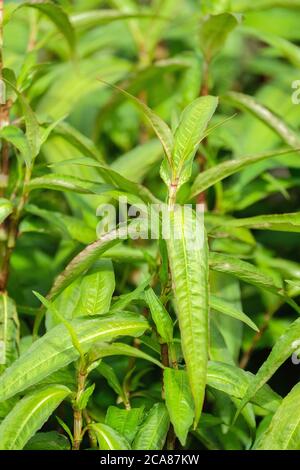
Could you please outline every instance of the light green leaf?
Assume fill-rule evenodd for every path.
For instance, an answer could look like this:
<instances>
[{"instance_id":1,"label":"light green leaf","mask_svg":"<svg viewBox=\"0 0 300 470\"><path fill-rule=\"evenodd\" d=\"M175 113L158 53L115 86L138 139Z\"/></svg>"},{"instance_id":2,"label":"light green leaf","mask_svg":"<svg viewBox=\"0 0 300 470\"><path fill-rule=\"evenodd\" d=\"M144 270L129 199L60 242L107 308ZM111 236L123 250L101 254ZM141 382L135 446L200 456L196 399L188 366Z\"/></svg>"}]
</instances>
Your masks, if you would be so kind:
<instances>
[{"instance_id":1,"label":"light green leaf","mask_svg":"<svg viewBox=\"0 0 300 470\"><path fill-rule=\"evenodd\" d=\"M70 450L70 443L67 437L55 431L50 431L48 432L39 432L34 435L27 443L24 448L24 450L37 450L41 451L46 450Z\"/></svg>"},{"instance_id":2,"label":"light green leaf","mask_svg":"<svg viewBox=\"0 0 300 470\"><path fill-rule=\"evenodd\" d=\"M258 327L255 324L246 314L239 310L234 307L231 303L224 300L216 296L212 295L210 295L210 301L209 299L210 307L212 308L219 312L220 312L231 317L239 320L245 323L246 324L255 331L259 331Z\"/></svg>"},{"instance_id":3,"label":"light green leaf","mask_svg":"<svg viewBox=\"0 0 300 470\"><path fill-rule=\"evenodd\" d=\"M154 292L152 288L150 288L145 291L145 298L148 305L150 309L152 318L156 326L156 328L163 342L167 343L171 343L173 339L173 323L171 318L169 314L159 299Z\"/></svg>"},{"instance_id":4,"label":"light green leaf","mask_svg":"<svg viewBox=\"0 0 300 470\"><path fill-rule=\"evenodd\" d=\"M143 417L144 411L144 407L137 408L133 408L128 410L119 408L114 406L109 406L106 416L105 420L105 424L109 426L115 430L121 435L125 437L127 441L131 444L136 435L138 429Z\"/></svg>"},{"instance_id":5,"label":"light green leaf","mask_svg":"<svg viewBox=\"0 0 300 470\"><path fill-rule=\"evenodd\" d=\"M102 194L113 189L113 186L106 184L90 181L82 179L68 175L52 173L39 177L33 178L27 185L28 190L31 191L37 189L49 189L68 192L68 191L73 192L85 194Z\"/></svg>"},{"instance_id":6,"label":"light green leaf","mask_svg":"<svg viewBox=\"0 0 300 470\"><path fill-rule=\"evenodd\" d=\"M36 116L24 95L10 82L6 80L6 82L13 90L16 94L21 105L26 129L26 138L28 143L29 149L29 154L25 153L29 159L25 159L25 163L29 168L38 154L42 143L41 136L40 127Z\"/></svg>"},{"instance_id":7,"label":"light green leaf","mask_svg":"<svg viewBox=\"0 0 300 470\"><path fill-rule=\"evenodd\" d=\"M149 284L150 280L150 277L144 281L139 284L135 289L128 293L120 295L117 299L113 304L111 308L111 311L117 311L124 310L132 301L140 299L143 299L143 293L145 289ZM133 254L134 253L132 253L128 253L130 259ZM111 253L111 250L109 250L108 253Z\"/></svg>"},{"instance_id":8,"label":"light green leaf","mask_svg":"<svg viewBox=\"0 0 300 470\"><path fill-rule=\"evenodd\" d=\"M178 187L180 186L189 179L191 172L191 167L192 161L198 146L205 135L204 134L208 124L216 109L218 102L218 98L211 96L204 96L196 99L185 108L181 116L180 121L175 133L174 140L174 149L172 153L172 165L170 165L171 177L171 181L174 183L178 182Z\"/></svg>"},{"instance_id":9,"label":"light green leaf","mask_svg":"<svg viewBox=\"0 0 300 470\"><path fill-rule=\"evenodd\" d=\"M101 361L97 368L97 369L101 375L105 378L108 384L114 391L118 396L122 397L123 401L125 397L124 394L122 387L116 374L113 368L105 362Z\"/></svg>"},{"instance_id":10,"label":"light green leaf","mask_svg":"<svg viewBox=\"0 0 300 470\"><path fill-rule=\"evenodd\" d=\"M248 111L260 120L278 134L284 142L294 149L299 150L300 148L300 138L294 130L279 117L276 115L266 107L261 104L254 98L250 96L241 93L233 92L229 92L226 96L226 100L230 101L233 105L239 108L244 109Z\"/></svg>"},{"instance_id":11,"label":"light green leaf","mask_svg":"<svg viewBox=\"0 0 300 470\"><path fill-rule=\"evenodd\" d=\"M155 163L161 159L162 153L161 145L157 139L151 139L145 143L134 148L128 152L122 155L112 162L111 167L113 170L119 173L123 176L137 183L141 182L155 164Z\"/></svg>"},{"instance_id":12,"label":"light green leaf","mask_svg":"<svg viewBox=\"0 0 300 470\"><path fill-rule=\"evenodd\" d=\"M226 223L226 227L242 227L254 229L269 230L277 231L296 232L300 232L300 212L294 212L296 213L274 214L269 214L245 218L228 220ZM219 229L222 230L223 226Z\"/></svg>"},{"instance_id":13,"label":"light green leaf","mask_svg":"<svg viewBox=\"0 0 300 470\"><path fill-rule=\"evenodd\" d=\"M192 393L195 405L195 427L199 421L204 397L208 354L208 252L207 241L203 232L201 241L201 230L205 230L201 226L195 227L199 220L194 212L185 210L180 206L176 206L174 212L171 213L171 223L170 238L167 242L171 275L175 299L176 311L178 318L181 337L181 343Z\"/></svg>"},{"instance_id":14,"label":"light green leaf","mask_svg":"<svg viewBox=\"0 0 300 470\"><path fill-rule=\"evenodd\" d=\"M112 231L102 236L99 240L88 246L82 251L70 262L62 273L57 277L51 290L49 296L50 300L56 297L81 274L89 269L92 265L103 253L116 244L120 242L120 240L128 235L128 227L127 226Z\"/></svg>"},{"instance_id":15,"label":"light green leaf","mask_svg":"<svg viewBox=\"0 0 300 470\"><path fill-rule=\"evenodd\" d=\"M52 373L69 364L78 358L79 354L73 346L71 338L64 325L61 324L53 328L42 337L34 342L31 347L0 376L0 401L3 401L28 387L37 383ZM104 317L104 316L94 319L81 319L75 320L70 323L74 329L82 348L86 351L97 341L109 341L120 336L140 336L149 327L144 317L129 313L120 313Z\"/></svg>"},{"instance_id":16,"label":"light green leaf","mask_svg":"<svg viewBox=\"0 0 300 470\"><path fill-rule=\"evenodd\" d=\"M194 416L194 406L188 379L186 372L183 370L177 370L169 368L164 369L164 385L166 405L168 410L171 422L172 423L176 434L183 446L185 445L188 432L193 422Z\"/></svg>"},{"instance_id":17,"label":"light green leaf","mask_svg":"<svg viewBox=\"0 0 300 470\"><path fill-rule=\"evenodd\" d=\"M207 61L210 61L224 46L226 40L231 31L235 28L238 23L236 18L234 15L227 13L217 15L204 17L204 18L200 24L200 31L199 35L200 43L200 47Z\"/></svg>"},{"instance_id":18,"label":"light green leaf","mask_svg":"<svg viewBox=\"0 0 300 470\"><path fill-rule=\"evenodd\" d=\"M92 243L96 238L96 231L92 228L87 225L84 221L78 218L64 214L60 212L46 210L38 207L32 204L27 204L25 208L26 212L37 216L42 218L47 222L51 221L52 225L57 227L67 239L70 239L78 241L81 243L86 244Z\"/></svg>"},{"instance_id":19,"label":"light green leaf","mask_svg":"<svg viewBox=\"0 0 300 470\"><path fill-rule=\"evenodd\" d=\"M283 363L294 353L299 349L300 327L300 319L298 319L292 323L280 337L275 344L266 361L262 365L247 389L238 411L239 413L242 409L272 376Z\"/></svg>"},{"instance_id":20,"label":"light green leaf","mask_svg":"<svg viewBox=\"0 0 300 470\"><path fill-rule=\"evenodd\" d=\"M194 197L201 192L212 186L222 180L251 165L261 161L282 155L287 154L293 152L289 150L277 150L275 151L267 152L249 156L242 157L230 160L224 162L214 166L203 172L198 175L194 181L193 185L192 185L190 197Z\"/></svg>"},{"instance_id":21,"label":"light green leaf","mask_svg":"<svg viewBox=\"0 0 300 470\"><path fill-rule=\"evenodd\" d=\"M17 127L12 125L4 126L0 131L0 138L2 138L14 146L20 153L27 165L29 165L31 160L30 152L30 148L28 142L24 133L21 129Z\"/></svg>"},{"instance_id":22,"label":"light green leaf","mask_svg":"<svg viewBox=\"0 0 300 470\"><path fill-rule=\"evenodd\" d=\"M17 313L15 303L12 299L8 297L7 293L1 293L0 296L0 373L10 365L18 356L19 332L19 322Z\"/></svg>"},{"instance_id":23,"label":"light green leaf","mask_svg":"<svg viewBox=\"0 0 300 470\"><path fill-rule=\"evenodd\" d=\"M137 450L162 450L165 442L170 423L168 413L166 408L164 404L160 403L156 403L150 410L148 414L145 419L141 425L132 445L132 449Z\"/></svg>"},{"instance_id":24,"label":"light green leaf","mask_svg":"<svg viewBox=\"0 0 300 470\"><path fill-rule=\"evenodd\" d=\"M252 284L257 287L265 289L278 295L284 295L284 293L282 285L253 265L236 257L216 252L210 252L209 261L210 268L217 271L227 273L237 277L245 282Z\"/></svg>"},{"instance_id":25,"label":"light green leaf","mask_svg":"<svg viewBox=\"0 0 300 470\"><path fill-rule=\"evenodd\" d=\"M254 448L257 450L300 450L300 409L299 405L300 391L300 383L298 383L282 401L282 402L273 416L270 424L259 440L258 445Z\"/></svg>"},{"instance_id":26,"label":"light green leaf","mask_svg":"<svg viewBox=\"0 0 300 470\"><path fill-rule=\"evenodd\" d=\"M96 343L90 350L88 354L89 360L90 363L95 361L101 358L113 356L117 355L122 355L139 358L147 361L151 362L161 368L164 366L157 360L148 354L139 349L124 343L115 342L111 344L107 343Z\"/></svg>"},{"instance_id":27,"label":"light green leaf","mask_svg":"<svg viewBox=\"0 0 300 470\"><path fill-rule=\"evenodd\" d=\"M141 101L126 91L118 87L104 81L100 80L102 82L114 89L120 92L136 104L141 111L142 111L149 122L160 141L163 147L168 160L171 165L173 142L173 136L171 131L167 124L158 116L146 105Z\"/></svg>"},{"instance_id":28,"label":"light green leaf","mask_svg":"<svg viewBox=\"0 0 300 470\"><path fill-rule=\"evenodd\" d=\"M100 450L130 450L130 446L128 442L125 437L124 437L115 430L109 426L105 424L101 423L93 423L88 426L95 434L97 439Z\"/></svg>"},{"instance_id":29,"label":"light green leaf","mask_svg":"<svg viewBox=\"0 0 300 470\"><path fill-rule=\"evenodd\" d=\"M83 316L87 315L91 316L98 315L102 315L108 312L110 308L110 305L113 293L115 289L115 279L113 265L110 260L100 260L83 278L80 287L79 301L72 316Z\"/></svg>"},{"instance_id":30,"label":"light green leaf","mask_svg":"<svg viewBox=\"0 0 300 470\"><path fill-rule=\"evenodd\" d=\"M7 199L3 198L0 198L0 224L12 213L13 209L12 203Z\"/></svg>"},{"instance_id":31,"label":"light green leaf","mask_svg":"<svg viewBox=\"0 0 300 470\"><path fill-rule=\"evenodd\" d=\"M37 2L35 3L24 3L17 8L19 9L25 7L35 8L46 16L54 23L57 28L65 38L68 43L71 50L73 50L75 46L75 33L72 25L67 15L61 7L61 6L54 3L46 2Z\"/></svg>"},{"instance_id":32,"label":"light green leaf","mask_svg":"<svg viewBox=\"0 0 300 470\"><path fill-rule=\"evenodd\" d=\"M54 385L37 390L23 398L4 419L0 426L0 450L21 450L30 438L34 435L36 431L40 429L52 413L65 398L70 394L70 390L66 387L61 385Z\"/></svg>"},{"instance_id":33,"label":"light green leaf","mask_svg":"<svg viewBox=\"0 0 300 470\"><path fill-rule=\"evenodd\" d=\"M208 386L221 391L237 399L242 399L247 389L254 379L255 375L238 367L223 362L209 361L208 365L207 380L207 384ZM268 385L264 385L261 389L257 391L251 399L251 402L271 412L275 412L281 402L281 397L272 390Z\"/></svg>"}]
</instances>

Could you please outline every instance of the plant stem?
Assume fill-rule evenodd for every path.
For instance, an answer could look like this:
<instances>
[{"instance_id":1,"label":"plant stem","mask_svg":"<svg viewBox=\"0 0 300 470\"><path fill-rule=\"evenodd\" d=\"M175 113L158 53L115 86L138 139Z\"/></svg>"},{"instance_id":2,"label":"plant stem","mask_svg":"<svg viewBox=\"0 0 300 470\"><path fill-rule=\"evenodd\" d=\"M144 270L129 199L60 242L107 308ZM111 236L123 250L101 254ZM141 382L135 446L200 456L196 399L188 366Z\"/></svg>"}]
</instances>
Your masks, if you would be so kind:
<instances>
[{"instance_id":1,"label":"plant stem","mask_svg":"<svg viewBox=\"0 0 300 470\"><path fill-rule=\"evenodd\" d=\"M11 215L8 220L6 232L7 234L7 238L0 275L0 292L6 291L8 281L10 260L13 250L14 250L18 234L18 228L21 216L28 197L27 183L30 181L31 175L31 168L26 167L24 182L21 196L18 204L14 211Z\"/></svg>"},{"instance_id":2,"label":"plant stem","mask_svg":"<svg viewBox=\"0 0 300 470\"><path fill-rule=\"evenodd\" d=\"M82 364L82 361L80 361L77 379L77 392L75 401L73 407L74 426L73 431L74 440L73 441L73 450L79 450L82 439L83 417L83 410L79 408L78 403L79 399L85 388L85 384L87 376L87 372L85 364Z\"/></svg>"},{"instance_id":3,"label":"plant stem","mask_svg":"<svg viewBox=\"0 0 300 470\"><path fill-rule=\"evenodd\" d=\"M95 435L92 430L88 428L87 430L91 448L97 448L97 440ZM86 409L83 410L83 414L87 427L92 421Z\"/></svg>"}]
</instances>

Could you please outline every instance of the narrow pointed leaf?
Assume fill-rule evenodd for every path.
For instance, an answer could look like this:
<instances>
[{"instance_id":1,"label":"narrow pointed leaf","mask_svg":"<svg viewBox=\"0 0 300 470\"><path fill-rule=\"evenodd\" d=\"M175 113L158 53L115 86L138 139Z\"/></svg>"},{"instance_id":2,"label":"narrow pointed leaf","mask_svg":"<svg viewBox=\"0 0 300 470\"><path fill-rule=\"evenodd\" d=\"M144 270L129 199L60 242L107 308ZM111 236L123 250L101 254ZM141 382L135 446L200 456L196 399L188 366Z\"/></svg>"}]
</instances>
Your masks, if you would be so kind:
<instances>
[{"instance_id":1,"label":"narrow pointed leaf","mask_svg":"<svg viewBox=\"0 0 300 470\"><path fill-rule=\"evenodd\" d=\"M0 450L21 450L32 436L39 430L62 401L70 394L70 390L66 387L61 385L52 385L33 392L22 399L12 410L6 417L0 426Z\"/></svg>"},{"instance_id":2,"label":"narrow pointed leaf","mask_svg":"<svg viewBox=\"0 0 300 470\"><path fill-rule=\"evenodd\" d=\"M210 295L210 301L209 299L210 307L217 311L236 319L240 320L246 324L255 331L259 331L258 327L255 324L246 314L232 306L232 304L216 296L212 295Z\"/></svg>"},{"instance_id":3,"label":"narrow pointed leaf","mask_svg":"<svg viewBox=\"0 0 300 470\"><path fill-rule=\"evenodd\" d=\"M121 409L114 406L110 406L107 411L105 420L105 424L109 426L115 430L121 435L125 437L130 444L131 444L136 435L143 417L144 411L143 407L137 408L125 409Z\"/></svg>"},{"instance_id":4,"label":"narrow pointed leaf","mask_svg":"<svg viewBox=\"0 0 300 470\"><path fill-rule=\"evenodd\" d=\"M261 161L282 155L284 155L293 152L290 150L277 150L275 151L267 152L249 156L242 157L230 160L224 162L214 166L203 172L198 175L194 181L193 185L192 185L190 197L193 197L222 180L251 165Z\"/></svg>"},{"instance_id":5,"label":"narrow pointed leaf","mask_svg":"<svg viewBox=\"0 0 300 470\"><path fill-rule=\"evenodd\" d=\"M125 437L124 437L115 430L109 426L105 424L101 423L94 423L89 425L89 429L90 429L95 433L99 446L100 450L130 450L130 446L128 442Z\"/></svg>"},{"instance_id":6,"label":"narrow pointed leaf","mask_svg":"<svg viewBox=\"0 0 300 470\"><path fill-rule=\"evenodd\" d=\"M233 219L228 221L227 224L228 227L242 227L261 230L285 231L290 232L300 232L300 212L294 212L296 213L274 214L270 214L238 219Z\"/></svg>"},{"instance_id":7,"label":"narrow pointed leaf","mask_svg":"<svg viewBox=\"0 0 300 470\"><path fill-rule=\"evenodd\" d=\"M299 151L300 145L300 138L296 132L289 125L285 123L283 119L278 116L266 107L258 102L255 98L241 93L231 92L226 95L226 100L229 100L231 103L239 108L245 109L251 113L278 134L284 142L293 148Z\"/></svg>"},{"instance_id":8,"label":"narrow pointed leaf","mask_svg":"<svg viewBox=\"0 0 300 470\"><path fill-rule=\"evenodd\" d=\"M0 224L12 213L13 209L13 207L11 203L8 199L2 198L0 198Z\"/></svg>"},{"instance_id":9,"label":"narrow pointed leaf","mask_svg":"<svg viewBox=\"0 0 300 470\"><path fill-rule=\"evenodd\" d=\"M79 301L73 314L73 316L81 316L90 315L88 316L102 315L106 313L110 310L110 305L113 293L115 289L115 277L112 262L109 260L100 260L89 273L84 276L80 288Z\"/></svg>"},{"instance_id":10,"label":"narrow pointed leaf","mask_svg":"<svg viewBox=\"0 0 300 470\"><path fill-rule=\"evenodd\" d=\"M209 361L208 365L207 380L207 385L217 390L219 390L227 394L231 397L242 399L247 389L255 377L255 375L238 367L223 362ZM251 402L271 412L275 412L281 402L281 397L276 393L267 385L263 385L261 389L257 391L251 399Z\"/></svg>"},{"instance_id":11,"label":"narrow pointed leaf","mask_svg":"<svg viewBox=\"0 0 300 470\"><path fill-rule=\"evenodd\" d=\"M52 373L71 363L79 357L79 354L73 346L71 338L64 325L60 324L52 329L41 338L35 341L25 353L7 369L0 377L0 401L3 401L28 387L37 383ZM120 336L139 336L147 329L148 325L144 317L128 313L121 313L112 315L104 316L94 319L81 319L70 322L80 342L81 347L86 351L97 341L109 341Z\"/></svg>"},{"instance_id":12,"label":"narrow pointed leaf","mask_svg":"<svg viewBox=\"0 0 300 470\"><path fill-rule=\"evenodd\" d=\"M7 293L1 293L0 296L0 373L12 363L18 356L19 330L19 324L18 317L15 304L13 300L8 297Z\"/></svg>"},{"instance_id":13,"label":"narrow pointed leaf","mask_svg":"<svg viewBox=\"0 0 300 470\"><path fill-rule=\"evenodd\" d=\"M168 343L172 342L173 336L173 323L171 318L169 314L159 299L154 292L153 289L150 288L145 291L145 298L148 305L150 309L152 318L156 326L157 331L164 342Z\"/></svg>"},{"instance_id":14,"label":"narrow pointed leaf","mask_svg":"<svg viewBox=\"0 0 300 470\"><path fill-rule=\"evenodd\" d=\"M172 182L179 181L179 186L182 184L190 177L191 169L191 163L199 144L204 137L204 133L209 122L216 109L218 102L218 98L211 96L207 96L198 98L185 108L183 112L178 126L175 133L174 142L174 148L172 156L172 165L174 169L172 173Z\"/></svg>"},{"instance_id":15,"label":"narrow pointed leaf","mask_svg":"<svg viewBox=\"0 0 300 470\"><path fill-rule=\"evenodd\" d=\"M117 355L122 355L139 358L147 361L151 362L161 368L164 366L157 360L148 354L139 349L129 345L122 343L115 342L111 344L107 343L96 343L91 349L88 354L89 362L93 362L101 358L113 356Z\"/></svg>"},{"instance_id":16,"label":"narrow pointed leaf","mask_svg":"<svg viewBox=\"0 0 300 470\"><path fill-rule=\"evenodd\" d=\"M287 329L282 336L278 339L266 361L264 362L251 382L244 396L239 409L240 412L242 409L271 377L288 358L290 356L299 348L300 328L300 319L296 319Z\"/></svg>"},{"instance_id":17,"label":"narrow pointed leaf","mask_svg":"<svg viewBox=\"0 0 300 470\"><path fill-rule=\"evenodd\" d=\"M162 145L168 160L171 165L172 151L174 142L173 141L173 136L171 131L167 124L158 116L146 105L141 101L126 91L116 86L106 82L102 80L99 80L102 82L121 93L135 103L140 110L142 111L149 122L160 141Z\"/></svg>"},{"instance_id":18,"label":"narrow pointed leaf","mask_svg":"<svg viewBox=\"0 0 300 470\"><path fill-rule=\"evenodd\" d=\"M195 213L185 211L183 207L177 206L171 214L171 235L167 243L172 281L175 298L176 311L178 316L182 348L195 407L195 427L199 421L205 392L208 351L208 249L205 235L198 232L205 229L201 227L195 228L197 217Z\"/></svg>"},{"instance_id":19,"label":"narrow pointed leaf","mask_svg":"<svg viewBox=\"0 0 300 470\"><path fill-rule=\"evenodd\" d=\"M168 413L165 405L161 403L156 403L150 410L146 418L141 425L132 445L132 449L137 450L162 450L165 442L170 423Z\"/></svg>"},{"instance_id":20,"label":"narrow pointed leaf","mask_svg":"<svg viewBox=\"0 0 300 470\"><path fill-rule=\"evenodd\" d=\"M300 383L298 383L282 401L281 405L278 408L273 417L269 426L259 441L258 445L254 448L257 450L300 450L300 409L299 405L300 393Z\"/></svg>"},{"instance_id":21,"label":"narrow pointed leaf","mask_svg":"<svg viewBox=\"0 0 300 470\"><path fill-rule=\"evenodd\" d=\"M68 16L60 6L54 3L46 2L37 2L35 3L24 3L17 9L25 7L35 8L46 16L50 19L65 38L68 43L71 50L73 50L75 46L75 33L72 25L68 17Z\"/></svg>"},{"instance_id":22,"label":"narrow pointed leaf","mask_svg":"<svg viewBox=\"0 0 300 470\"><path fill-rule=\"evenodd\" d=\"M194 405L187 375L185 371L166 368L164 371L164 385L166 405L168 410L171 422L173 425L175 433L183 446L185 445L188 432L193 423L194 415Z\"/></svg>"}]
</instances>

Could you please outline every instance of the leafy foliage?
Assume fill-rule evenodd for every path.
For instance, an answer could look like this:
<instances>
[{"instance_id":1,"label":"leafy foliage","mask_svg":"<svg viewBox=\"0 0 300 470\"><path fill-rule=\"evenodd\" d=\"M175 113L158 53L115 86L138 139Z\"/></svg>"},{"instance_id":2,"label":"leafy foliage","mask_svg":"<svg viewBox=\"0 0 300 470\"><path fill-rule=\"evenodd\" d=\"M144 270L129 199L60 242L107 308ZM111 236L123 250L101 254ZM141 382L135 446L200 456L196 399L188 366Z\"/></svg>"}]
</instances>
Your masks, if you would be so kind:
<instances>
[{"instance_id":1,"label":"leafy foliage","mask_svg":"<svg viewBox=\"0 0 300 470\"><path fill-rule=\"evenodd\" d=\"M0 63L0 450L53 450L86 449L115 450L248 449L300 450L299 378L300 324L300 257L299 244L300 222L300 153L299 1L246 0L218 1L161 0L59 1L5 2L2 32L4 45Z\"/></svg>"}]
</instances>

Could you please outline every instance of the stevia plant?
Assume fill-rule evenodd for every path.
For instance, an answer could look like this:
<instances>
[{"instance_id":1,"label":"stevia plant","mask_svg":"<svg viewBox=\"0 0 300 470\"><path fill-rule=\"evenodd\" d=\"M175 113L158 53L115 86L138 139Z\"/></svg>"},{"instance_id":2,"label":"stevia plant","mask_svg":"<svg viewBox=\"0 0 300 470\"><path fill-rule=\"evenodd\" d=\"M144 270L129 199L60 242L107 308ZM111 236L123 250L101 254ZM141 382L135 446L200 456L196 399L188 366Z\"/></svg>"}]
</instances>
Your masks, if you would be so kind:
<instances>
[{"instance_id":1,"label":"stevia plant","mask_svg":"<svg viewBox=\"0 0 300 470\"><path fill-rule=\"evenodd\" d=\"M0 449L62 450L75 449L126 450L223 449L300 449L299 364L300 314L299 189L300 174L299 37L300 0L176 0L74 0L26 2L1 1L0 101L1 172L0 177Z\"/></svg>"}]
</instances>

